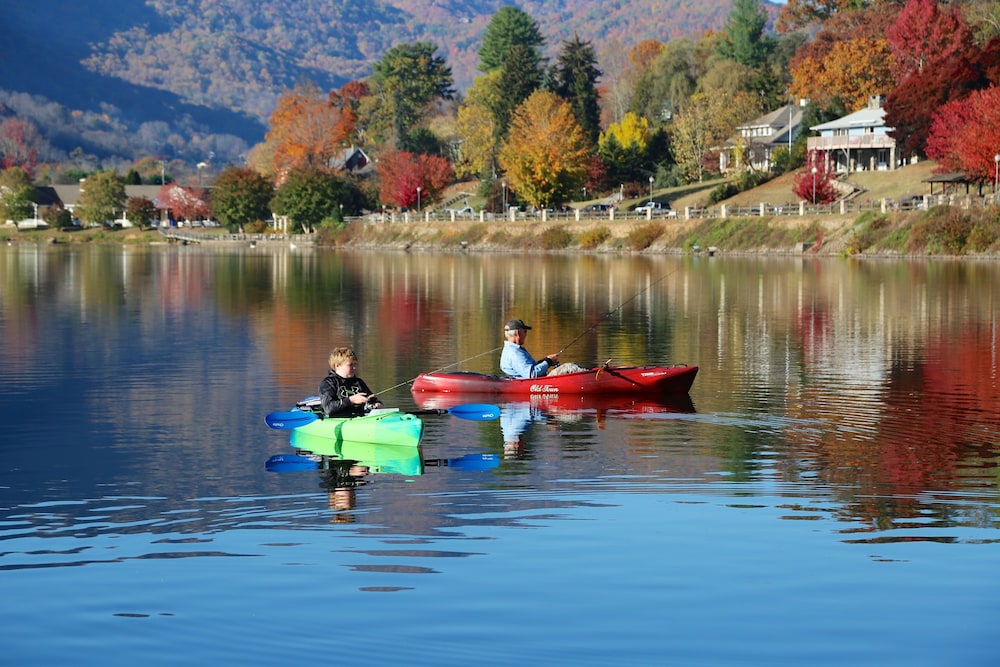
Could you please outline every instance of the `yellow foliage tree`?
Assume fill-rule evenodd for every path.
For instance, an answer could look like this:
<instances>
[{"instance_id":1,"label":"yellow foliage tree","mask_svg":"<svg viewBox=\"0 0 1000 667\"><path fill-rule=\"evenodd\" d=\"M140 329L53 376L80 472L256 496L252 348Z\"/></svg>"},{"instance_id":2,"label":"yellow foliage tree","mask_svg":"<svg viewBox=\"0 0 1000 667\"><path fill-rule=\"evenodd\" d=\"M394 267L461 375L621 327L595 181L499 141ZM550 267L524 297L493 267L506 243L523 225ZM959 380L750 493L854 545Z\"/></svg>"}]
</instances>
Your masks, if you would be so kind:
<instances>
[{"instance_id":1,"label":"yellow foliage tree","mask_svg":"<svg viewBox=\"0 0 1000 667\"><path fill-rule=\"evenodd\" d=\"M534 93L514 111L509 135L499 154L499 162L512 189L528 202L537 207L547 207L560 204L571 199L586 180L591 153L585 133L576 120L570 105L551 92L539 90Z\"/></svg>"},{"instance_id":2,"label":"yellow foliage tree","mask_svg":"<svg viewBox=\"0 0 1000 667\"><path fill-rule=\"evenodd\" d=\"M490 176L495 170L498 150L497 133L493 115L490 110L495 106L493 102L499 95L497 83L501 74L500 69L489 73L476 77L457 113L456 134L462 138L459 155L455 162L455 172L458 177L481 176Z\"/></svg>"},{"instance_id":3,"label":"yellow foliage tree","mask_svg":"<svg viewBox=\"0 0 1000 667\"><path fill-rule=\"evenodd\" d=\"M649 136L649 120L632 112L627 112L620 123L611 124L606 131L601 133L599 139L599 146L603 149L610 137L614 137L620 147L627 147L633 145L645 151Z\"/></svg>"}]
</instances>

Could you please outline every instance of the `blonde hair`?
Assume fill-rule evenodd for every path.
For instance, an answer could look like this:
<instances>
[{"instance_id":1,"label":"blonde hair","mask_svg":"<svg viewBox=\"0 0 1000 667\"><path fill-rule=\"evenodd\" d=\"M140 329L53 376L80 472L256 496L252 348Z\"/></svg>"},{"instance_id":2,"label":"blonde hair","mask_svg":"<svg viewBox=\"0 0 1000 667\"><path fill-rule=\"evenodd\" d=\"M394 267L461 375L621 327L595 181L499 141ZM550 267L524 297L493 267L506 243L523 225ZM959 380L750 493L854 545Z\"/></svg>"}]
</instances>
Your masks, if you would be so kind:
<instances>
[{"instance_id":1,"label":"blonde hair","mask_svg":"<svg viewBox=\"0 0 1000 667\"><path fill-rule=\"evenodd\" d=\"M350 359L357 361L357 356L353 349L349 347L337 347L332 350L329 357L329 365L331 369Z\"/></svg>"}]
</instances>

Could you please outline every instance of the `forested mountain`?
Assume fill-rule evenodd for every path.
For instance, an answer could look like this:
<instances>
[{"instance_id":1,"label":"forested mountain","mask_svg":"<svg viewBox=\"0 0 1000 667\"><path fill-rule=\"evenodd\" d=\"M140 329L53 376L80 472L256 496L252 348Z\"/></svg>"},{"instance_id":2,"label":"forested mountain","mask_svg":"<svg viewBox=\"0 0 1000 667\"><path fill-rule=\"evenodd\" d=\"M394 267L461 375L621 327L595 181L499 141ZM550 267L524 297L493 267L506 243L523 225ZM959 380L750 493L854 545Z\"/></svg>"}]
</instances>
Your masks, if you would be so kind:
<instances>
[{"instance_id":1,"label":"forested mountain","mask_svg":"<svg viewBox=\"0 0 1000 667\"><path fill-rule=\"evenodd\" d=\"M497 9L509 2L458 0L346 0L334 3L321 0L90 0L71 4L60 0L16 1L5 5L0 23L0 117L15 115L34 121L50 146L47 160L60 160L74 153L81 162L154 155L197 161L210 154L231 161L263 138L266 120L279 93L308 80L324 90L370 75L371 65L397 44L427 41L434 43L452 68L457 90L464 90L475 76L482 33ZM592 43L599 56L626 51L644 39L668 40L722 27L731 9L733 0L586 0L528 1L518 5L538 21L551 56L563 40L575 36Z\"/></svg>"}]
</instances>

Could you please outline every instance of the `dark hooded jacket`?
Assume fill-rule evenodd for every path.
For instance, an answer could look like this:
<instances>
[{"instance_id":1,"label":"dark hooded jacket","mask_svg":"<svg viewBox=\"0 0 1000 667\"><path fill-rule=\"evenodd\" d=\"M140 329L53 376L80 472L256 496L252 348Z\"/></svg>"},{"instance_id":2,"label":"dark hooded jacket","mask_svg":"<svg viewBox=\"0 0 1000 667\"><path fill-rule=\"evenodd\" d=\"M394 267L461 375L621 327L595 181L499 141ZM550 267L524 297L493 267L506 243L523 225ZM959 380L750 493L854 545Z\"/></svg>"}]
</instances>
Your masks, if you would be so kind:
<instances>
[{"instance_id":1,"label":"dark hooded jacket","mask_svg":"<svg viewBox=\"0 0 1000 667\"><path fill-rule=\"evenodd\" d=\"M354 416L363 415L365 411L365 406L350 403L349 396L360 393L368 394L373 402L372 392L362 379L358 377L344 378L330 370L327 376L321 383L319 387L319 393L321 401L321 405L324 416Z\"/></svg>"}]
</instances>

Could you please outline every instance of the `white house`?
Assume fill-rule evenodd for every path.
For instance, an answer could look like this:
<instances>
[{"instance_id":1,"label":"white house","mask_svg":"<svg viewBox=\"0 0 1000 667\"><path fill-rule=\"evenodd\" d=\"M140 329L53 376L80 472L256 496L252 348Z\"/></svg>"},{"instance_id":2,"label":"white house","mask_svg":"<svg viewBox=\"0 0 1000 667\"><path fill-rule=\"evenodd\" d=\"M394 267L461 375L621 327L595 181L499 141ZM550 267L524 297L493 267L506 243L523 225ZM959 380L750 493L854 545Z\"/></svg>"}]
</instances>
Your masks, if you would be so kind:
<instances>
[{"instance_id":1,"label":"white house","mask_svg":"<svg viewBox=\"0 0 1000 667\"><path fill-rule=\"evenodd\" d=\"M736 134L729 141L724 150L720 151L720 168L723 172L736 168L743 168L766 172L771 170L775 150L783 147L790 150L795 138L799 135L803 113L802 106L795 104L787 104L746 124L737 127Z\"/></svg>"},{"instance_id":2,"label":"white house","mask_svg":"<svg viewBox=\"0 0 1000 667\"><path fill-rule=\"evenodd\" d=\"M875 170L894 170L898 165L895 139L887 134L893 129L885 126L885 112L882 107L883 97L873 96L865 108L835 120L811 127L811 130L820 132L820 136L808 138L808 150L817 152L823 156L828 168L839 173Z\"/></svg>"}]
</instances>

